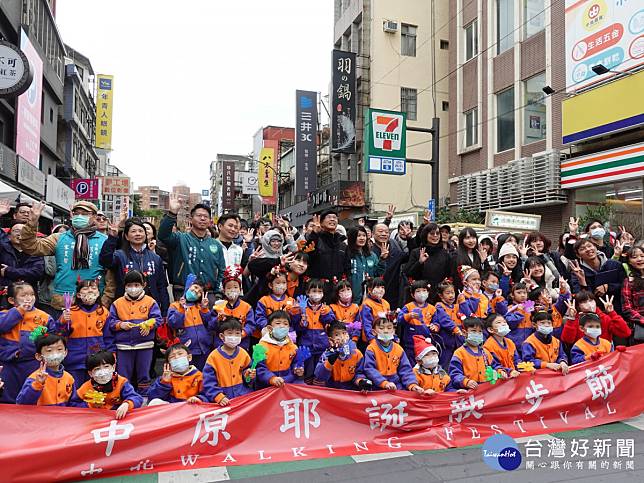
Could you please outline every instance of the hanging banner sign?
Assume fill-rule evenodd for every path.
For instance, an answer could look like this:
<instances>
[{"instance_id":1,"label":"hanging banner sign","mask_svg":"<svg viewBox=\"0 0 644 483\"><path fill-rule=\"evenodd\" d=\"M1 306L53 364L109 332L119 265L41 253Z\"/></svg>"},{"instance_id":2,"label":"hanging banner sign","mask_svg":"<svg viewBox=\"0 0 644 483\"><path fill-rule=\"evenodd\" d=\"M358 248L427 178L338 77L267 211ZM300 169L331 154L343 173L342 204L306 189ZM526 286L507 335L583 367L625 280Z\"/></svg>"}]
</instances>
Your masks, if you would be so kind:
<instances>
[{"instance_id":1,"label":"hanging banner sign","mask_svg":"<svg viewBox=\"0 0 644 483\"><path fill-rule=\"evenodd\" d=\"M296 107L295 150L296 166L295 173L296 177L295 182L296 196L305 196L310 192L317 190L317 134L318 130L317 111L317 92L296 90Z\"/></svg>"},{"instance_id":2,"label":"hanging banner sign","mask_svg":"<svg viewBox=\"0 0 644 483\"><path fill-rule=\"evenodd\" d=\"M406 391L362 393L300 385L266 389L235 399L226 408L213 404L173 404L135 410L120 421L114 418L114 411L73 408L4 405L0 414L0 465L3 469L3 480L15 482L52 481L74 481L219 466L269 463L362 454L419 450L433 450L482 444L490 436L502 433L518 437L577 430L635 417L644 410L644 385L640 383L644 344L572 367L566 376L548 369L522 374L517 379L480 384L476 390L461 394L453 392L421 397Z\"/></svg>"},{"instance_id":3,"label":"hanging banner sign","mask_svg":"<svg viewBox=\"0 0 644 483\"><path fill-rule=\"evenodd\" d=\"M263 197L275 197L275 150L272 148L262 148L260 153L259 162L259 194Z\"/></svg>"},{"instance_id":4,"label":"hanging banner sign","mask_svg":"<svg viewBox=\"0 0 644 483\"><path fill-rule=\"evenodd\" d=\"M356 53L334 49L332 57L332 89L330 98L331 110L331 152L356 153L356 101L357 97L356 86Z\"/></svg>"},{"instance_id":5,"label":"hanging banner sign","mask_svg":"<svg viewBox=\"0 0 644 483\"><path fill-rule=\"evenodd\" d=\"M222 201L221 205L223 210L234 210L235 186L235 161L224 161L222 164L223 177L222 178Z\"/></svg>"},{"instance_id":6,"label":"hanging banner sign","mask_svg":"<svg viewBox=\"0 0 644 483\"><path fill-rule=\"evenodd\" d=\"M75 192L75 198L80 199L97 200L99 197L99 179L95 178L91 179L80 179L72 179L71 183L71 187Z\"/></svg>"},{"instance_id":7,"label":"hanging banner sign","mask_svg":"<svg viewBox=\"0 0 644 483\"><path fill-rule=\"evenodd\" d=\"M111 150L112 136L112 119L114 78L110 75L97 75L97 90L96 113L96 147L102 149Z\"/></svg>"}]
</instances>

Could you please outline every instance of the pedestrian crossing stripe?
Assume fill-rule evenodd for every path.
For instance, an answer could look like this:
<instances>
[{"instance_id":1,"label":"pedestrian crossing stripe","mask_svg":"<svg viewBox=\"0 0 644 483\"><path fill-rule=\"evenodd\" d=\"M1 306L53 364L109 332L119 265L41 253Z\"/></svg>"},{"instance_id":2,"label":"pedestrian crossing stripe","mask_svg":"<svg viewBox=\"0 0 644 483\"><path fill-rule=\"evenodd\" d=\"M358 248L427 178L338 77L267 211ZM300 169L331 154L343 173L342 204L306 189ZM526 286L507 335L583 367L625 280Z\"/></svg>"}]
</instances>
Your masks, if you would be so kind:
<instances>
[{"instance_id":1,"label":"pedestrian crossing stripe","mask_svg":"<svg viewBox=\"0 0 644 483\"><path fill-rule=\"evenodd\" d=\"M460 451L482 445L476 445L467 447L438 450L412 451L405 451L375 454L365 454L343 457L338 457L256 465L217 467L167 472L100 479L95 481L102 483L190 483L227 481L318 469L389 459L412 456L417 454L436 453L455 451ZM538 440L542 441L554 438L570 439L575 438L598 436L617 432L638 431L644 430L644 412L641 415L632 419L600 426L579 430L538 435L522 438L516 438L517 443L523 444L530 440Z\"/></svg>"}]
</instances>

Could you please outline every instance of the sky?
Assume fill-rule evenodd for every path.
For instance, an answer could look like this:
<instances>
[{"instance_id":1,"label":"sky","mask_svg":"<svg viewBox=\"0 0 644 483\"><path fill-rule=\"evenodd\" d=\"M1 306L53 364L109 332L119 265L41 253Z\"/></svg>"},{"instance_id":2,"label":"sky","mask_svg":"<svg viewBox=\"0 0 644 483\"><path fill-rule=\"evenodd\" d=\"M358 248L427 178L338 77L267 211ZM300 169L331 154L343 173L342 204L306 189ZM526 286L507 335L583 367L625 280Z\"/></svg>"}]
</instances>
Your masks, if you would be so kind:
<instances>
[{"instance_id":1,"label":"sky","mask_svg":"<svg viewBox=\"0 0 644 483\"><path fill-rule=\"evenodd\" d=\"M196 193L209 187L209 165L218 153L247 155L253 150L252 138L260 127L268 125L293 126L295 115L295 89L328 92L333 42L333 2L326 0L236 0L184 0L180 2L143 0L58 0L56 16L63 41L90 59L95 73L114 75L112 162L134 180L135 185L159 185L163 190L180 183L189 185Z\"/></svg>"}]
</instances>

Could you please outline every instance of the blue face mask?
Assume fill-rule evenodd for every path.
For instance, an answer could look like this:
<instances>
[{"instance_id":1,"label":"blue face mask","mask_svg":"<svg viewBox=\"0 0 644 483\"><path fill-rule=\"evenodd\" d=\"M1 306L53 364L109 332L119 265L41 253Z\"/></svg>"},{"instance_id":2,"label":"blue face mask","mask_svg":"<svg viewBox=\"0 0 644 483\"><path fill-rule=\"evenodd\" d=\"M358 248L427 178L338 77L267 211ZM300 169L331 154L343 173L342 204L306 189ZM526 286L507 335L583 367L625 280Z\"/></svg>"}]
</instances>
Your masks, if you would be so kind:
<instances>
[{"instance_id":1,"label":"blue face mask","mask_svg":"<svg viewBox=\"0 0 644 483\"><path fill-rule=\"evenodd\" d=\"M490 292L494 292L499 289L499 285L497 284L488 284L488 288Z\"/></svg>"},{"instance_id":2,"label":"blue face mask","mask_svg":"<svg viewBox=\"0 0 644 483\"><path fill-rule=\"evenodd\" d=\"M541 325L543 326L539 326L537 330L538 332L544 335L548 335L552 333L553 331L553 327L551 326L545 326Z\"/></svg>"},{"instance_id":3,"label":"blue face mask","mask_svg":"<svg viewBox=\"0 0 644 483\"><path fill-rule=\"evenodd\" d=\"M603 228L595 228L591 230L591 237L595 239L603 239L606 233L605 229Z\"/></svg>"},{"instance_id":4,"label":"blue face mask","mask_svg":"<svg viewBox=\"0 0 644 483\"><path fill-rule=\"evenodd\" d=\"M477 346L481 345L483 343L484 337L482 333L473 332L469 332L466 339L469 344Z\"/></svg>"},{"instance_id":5,"label":"blue face mask","mask_svg":"<svg viewBox=\"0 0 644 483\"><path fill-rule=\"evenodd\" d=\"M278 328L273 328L272 333L272 337L276 340L280 341L284 339L288 336L289 329L286 327L276 327Z\"/></svg>"},{"instance_id":6,"label":"blue face mask","mask_svg":"<svg viewBox=\"0 0 644 483\"><path fill-rule=\"evenodd\" d=\"M190 365L189 361L187 357L180 357L169 362L172 370L173 371L177 373L183 373L185 372L189 369Z\"/></svg>"},{"instance_id":7,"label":"blue face mask","mask_svg":"<svg viewBox=\"0 0 644 483\"><path fill-rule=\"evenodd\" d=\"M199 298L198 294L192 290L190 289L186 291L185 296L186 301L191 302L196 302Z\"/></svg>"},{"instance_id":8,"label":"blue face mask","mask_svg":"<svg viewBox=\"0 0 644 483\"><path fill-rule=\"evenodd\" d=\"M86 215L73 215L71 222L73 227L77 229L81 229L85 228L89 225L90 221L90 217Z\"/></svg>"}]
</instances>

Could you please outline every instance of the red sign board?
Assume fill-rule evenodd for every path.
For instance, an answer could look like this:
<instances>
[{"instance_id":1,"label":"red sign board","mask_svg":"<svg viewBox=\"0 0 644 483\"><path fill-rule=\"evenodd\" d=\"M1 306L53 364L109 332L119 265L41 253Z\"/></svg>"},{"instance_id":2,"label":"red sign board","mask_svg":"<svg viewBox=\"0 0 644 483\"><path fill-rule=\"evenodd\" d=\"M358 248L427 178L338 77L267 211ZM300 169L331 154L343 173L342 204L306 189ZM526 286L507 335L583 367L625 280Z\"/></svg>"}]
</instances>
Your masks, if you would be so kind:
<instances>
[{"instance_id":1,"label":"red sign board","mask_svg":"<svg viewBox=\"0 0 644 483\"><path fill-rule=\"evenodd\" d=\"M516 379L481 384L473 391L420 396L406 391L376 391L365 393L294 384L261 390L233 400L226 408L215 404L172 404L134 410L122 420L115 420L114 411L59 407L3 405L0 415L0 463L4 481L21 482L44 481L73 481L218 466L258 464L363 454L416 450L433 450L481 444L495 434L523 437L587 428L638 416L644 409L644 385L640 383L644 344L572 367L567 375L547 369L522 374Z\"/></svg>"},{"instance_id":2,"label":"red sign board","mask_svg":"<svg viewBox=\"0 0 644 483\"><path fill-rule=\"evenodd\" d=\"M115 177L107 176L101 178L102 188L102 195L123 195L130 196L130 177Z\"/></svg>"},{"instance_id":3,"label":"red sign board","mask_svg":"<svg viewBox=\"0 0 644 483\"><path fill-rule=\"evenodd\" d=\"M75 192L75 198L78 199L99 200L99 179L73 179L71 182L71 187Z\"/></svg>"}]
</instances>

